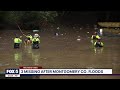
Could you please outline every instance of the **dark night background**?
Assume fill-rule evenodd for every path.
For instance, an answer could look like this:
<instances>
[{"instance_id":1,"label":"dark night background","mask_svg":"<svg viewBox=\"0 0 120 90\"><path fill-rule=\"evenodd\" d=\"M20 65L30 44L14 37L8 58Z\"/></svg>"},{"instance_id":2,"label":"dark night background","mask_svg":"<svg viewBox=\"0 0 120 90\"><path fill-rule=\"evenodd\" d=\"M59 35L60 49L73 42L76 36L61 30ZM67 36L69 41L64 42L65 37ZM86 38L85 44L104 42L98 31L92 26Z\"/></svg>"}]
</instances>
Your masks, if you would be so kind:
<instances>
[{"instance_id":1,"label":"dark night background","mask_svg":"<svg viewBox=\"0 0 120 90\"><path fill-rule=\"evenodd\" d=\"M99 21L106 21L110 22L108 21L115 22L119 22L120 20L120 11L69 11L71 12L67 12L64 16L63 18L62 16L62 20L65 21L76 23L80 23L84 24L91 23L95 23Z\"/></svg>"},{"instance_id":2,"label":"dark night background","mask_svg":"<svg viewBox=\"0 0 120 90\"><path fill-rule=\"evenodd\" d=\"M62 12L64 12L64 14L62 15L58 15L56 19L56 20L58 23L63 25L64 23L64 25L68 24L72 25L74 24L78 24L83 25L83 26L88 24L90 25L97 24L97 22L106 22L104 21L109 22L120 22L120 11L94 11L90 10L92 11L86 10L82 10L84 11L79 10L81 11L58 11L57 10L58 14ZM4 20L2 20L4 18L0 18L0 22L1 21L0 24L2 27L3 23L5 27L10 25L4 24Z\"/></svg>"},{"instance_id":3,"label":"dark night background","mask_svg":"<svg viewBox=\"0 0 120 90\"><path fill-rule=\"evenodd\" d=\"M45 1L35 2L29 1L29 4L25 4L27 3L20 1L22 2L15 2L14 0L14 3L10 1L4 2L6 1L3 1L1 6L0 7L1 10L16 11L34 11L52 11L62 12L63 11L65 12L63 16L59 16L57 20L60 21L61 24L67 23L76 24L95 24L100 21L120 22L120 15L119 2L110 0L108 1L99 0L95 1L88 1L90 0L84 1L57 1L49 1L43 0ZM7 7L3 6L6 4Z\"/></svg>"}]
</instances>

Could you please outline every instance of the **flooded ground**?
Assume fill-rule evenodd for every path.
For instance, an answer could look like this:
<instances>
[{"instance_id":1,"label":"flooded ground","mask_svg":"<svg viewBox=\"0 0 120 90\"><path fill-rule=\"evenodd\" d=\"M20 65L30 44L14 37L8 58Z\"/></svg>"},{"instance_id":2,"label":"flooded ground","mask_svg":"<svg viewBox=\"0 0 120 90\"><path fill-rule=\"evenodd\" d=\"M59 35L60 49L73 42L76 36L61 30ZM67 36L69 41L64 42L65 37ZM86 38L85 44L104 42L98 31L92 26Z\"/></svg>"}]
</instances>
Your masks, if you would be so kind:
<instances>
[{"instance_id":1,"label":"flooded ground","mask_svg":"<svg viewBox=\"0 0 120 90\"><path fill-rule=\"evenodd\" d=\"M91 43L90 38L92 34L92 29L90 30L84 30L84 29L79 31L75 30L76 31L69 30L65 31L67 32L62 32L57 36L54 35L54 32L46 31L44 31L40 32L41 40L40 49L32 49L31 46L27 46L25 47L23 43L20 49L14 49L13 46L13 38L15 37L15 33L19 35L22 35L19 30L8 30L0 31L0 71L1 73L5 71L6 68L17 68L20 66L33 66L38 65L44 67L42 68L57 69L83 69L89 68L100 69L113 69L113 74L120 74L120 37L107 37L103 36L103 39L102 39L105 45L103 48L94 48ZM92 76L84 75L85 76L79 75L72 75L74 76L66 75L42 75L38 78L43 79L100 79L104 78L109 79L107 78L114 79L120 79L120 77L119 75L109 76L102 76L100 75L96 76L90 75ZM89 32L91 33L86 33ZM23 39L24 41L24 36Z\"/></svg>"}]
</instances>

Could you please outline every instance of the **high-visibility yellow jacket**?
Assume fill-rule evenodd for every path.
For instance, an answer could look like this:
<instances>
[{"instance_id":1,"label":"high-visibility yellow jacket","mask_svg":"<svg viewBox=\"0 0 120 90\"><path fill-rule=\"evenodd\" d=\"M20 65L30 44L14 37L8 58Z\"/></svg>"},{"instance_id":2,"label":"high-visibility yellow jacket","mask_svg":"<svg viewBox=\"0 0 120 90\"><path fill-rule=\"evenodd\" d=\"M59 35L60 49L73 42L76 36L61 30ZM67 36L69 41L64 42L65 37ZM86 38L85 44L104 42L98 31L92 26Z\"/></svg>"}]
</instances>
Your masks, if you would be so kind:
<instances>
[{"instance_id":1,"label":"high-visibility yellow jacket","mask_svg":"<svg viewBox=\"0 0 120 90\"><path fill-rule=\"evenodd\" d=\"M32 35L28 35L25 37L30 38L31 41L32 39Z\"/></svg>"},{"instance_id":2,"label":"high-visibility yellow jacket","mask_svg":"<svg viewBox=\"0 0 120 90\"><path fill-rule=\"evenodd\" d=\"M32 40L32 44L33 42L37 42L37 40L40 44L40 39L38 38L33 38Z\"/></svg>"},{"instance_id":3,"label":"high-visibility yellow jacket","mask_svg":"<svg viewBox=\"0 0 120 90\"><path fill-rule=\"evenodd\" d=\"M100 36L98 35L92 35L91 39L100 39Z\"/></svg>"},{"instance_id":4,"label":"high-visibility yellow jacket","mask_svg":"<svg viewBox=\"0 0 120 90\"><path fill-rule=\"evenodd\" d=\"M98 35L96 35L96 39L100 39L100 36Z\"/></svg>"},{"instance_id":5,"label":"high-visibility yellow jacket","mask_svg":"<svg viewBox=\"0 0 120 90\"><path fill-rule=\"evenodd\" d=\"M15 38L14 41L14 43L22 43L22 40L19 38Z\"/></svg>"}]
</instances>

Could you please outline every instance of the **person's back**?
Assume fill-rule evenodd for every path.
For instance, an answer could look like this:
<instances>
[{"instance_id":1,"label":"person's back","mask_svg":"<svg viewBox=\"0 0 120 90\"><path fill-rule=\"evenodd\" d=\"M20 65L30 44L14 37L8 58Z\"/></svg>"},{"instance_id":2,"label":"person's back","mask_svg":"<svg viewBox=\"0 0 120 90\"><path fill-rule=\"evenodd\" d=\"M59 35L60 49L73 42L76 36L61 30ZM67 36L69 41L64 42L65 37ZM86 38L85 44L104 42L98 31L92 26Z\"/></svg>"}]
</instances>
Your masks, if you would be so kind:
<instances>
[{"instance_id":1,"label":"person's back","mask_svg":"<svg viewBox=\"0 0 120 90\"><path fill-rule=\"evenodd\" d=\"M96 39L100 39L101 37L98 35L96 35Z\"/></svg>"},{"instance_id":2,"label":"person's back","mask_svg":"<svg viewBox=\"0 0 120 90\"><path fill-rule=\"evenodd\" d=\"M14 48L19 48L21 43L22 43L22 40L20 38L16 37L15 39L14 37Z\"/></svg>"},{"instance_id":3,"label":"person's back","mask_svg":"<svg viewBox=\"0 0 120 90\"><path fill-rule=\"evenodd\" d=\"M33 48L39 48L40 39L37 37L38 38L34 37L32 40L33 46Z\"/></svg>"},{"instance_id":4,"label":"person's back","mask_svg":"<svg viewBox=\"0 0 120 90\"><path fill-rule=\"evenodd\" d=\"M32 34L31 36L30 34L26 36L28 40L32 40Z\"/></svg>"},{"instance_id":5,"label":"person's back","mask_svg":"<svg viewBox=\"0 0 120 90\"><path fill-rule=\"evenodd\" d=\"M29 32L28 35L24 35L26 38L24 42L25 45L31 45L32 41L32 37L33 38L31 34Z\"/></svg>"},{"instance_id":6,"label":"person's back","mask_svg":"<svg viewBox=\"0 0 120 90\"><path fill-rule=\"evenodd\" d=\"M40 39L38 38L36 38L36 42L40 43Z\"/></svg>"},{"instance_id":7,"label":"person's back","mask_svg":"<svg viewBox=\"0 0 120 90\"><path fill-rule=\"evenodd\" d=\"M14 38L14 43L21 43L23 41L19 38L18 37Z\"/></svg>"},{"instance_id":8,"label":"person's back","mask_svg":"<svg viewBox=\"0 0 120 90\"><path fill-rule=\"evenodd\" d=\"M92 36L91 39L94 40L101 38L100 37L97 33L96 31Z\"/></svg>"},{"instance_id":9,"label":"person's back","mask_svg":"<svg viewBox=\"0 0 120 90\"><path fill-rule=\"evenodd\" d=\"M40 43L40 39L35 37L32 39L33 44L34 43L38 43L39 44Z\"/></svg>"},{"instance_id":10,"label":"person's back","mask_svg":"<svg viewBox=\"0 0 120 90\"><path fill-rule=\"evenodd\" d=\"M103 47L104 45L104 44L99 38L94 44L95 47Z\"/></svg>"},{"instance_id":11,"label":"person's back","mask_svg":"<svg viewBox=\"0 0 120 90\"><path fill-rule=\"evenodd\" d=\"M35 36L32 40L32 43L35 43L36 42L36 38Z\"/></svg>"}]
</instances>

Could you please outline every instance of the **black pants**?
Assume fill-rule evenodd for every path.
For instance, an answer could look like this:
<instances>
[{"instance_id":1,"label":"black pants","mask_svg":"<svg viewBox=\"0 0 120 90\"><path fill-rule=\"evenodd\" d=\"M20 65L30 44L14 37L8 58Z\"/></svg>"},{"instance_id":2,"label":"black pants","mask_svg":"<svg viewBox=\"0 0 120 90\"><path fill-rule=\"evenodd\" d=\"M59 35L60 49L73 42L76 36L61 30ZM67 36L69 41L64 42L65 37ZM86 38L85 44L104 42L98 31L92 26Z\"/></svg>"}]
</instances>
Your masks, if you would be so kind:
<instances>
[{"instance_id":1,"label":"black pants","mask_svg":"<svg viewBox=\"0 0 120 90\"><path fill-rule=\"evenodd\" d=\"M35 49L39 49L39 42L33 42L32 48Z\"/></svg>"},{"instance_id":2,"label":"black pants","mask_svg":"<svg viewBox=\"0 0 120 90\"><path fill-rule=\"evenodd\" d=\"M14 43L14 48L20 48L20 43Z\"/></svg>"}]
</instances>

